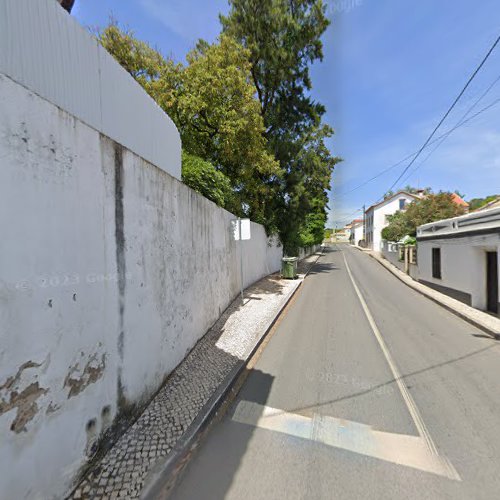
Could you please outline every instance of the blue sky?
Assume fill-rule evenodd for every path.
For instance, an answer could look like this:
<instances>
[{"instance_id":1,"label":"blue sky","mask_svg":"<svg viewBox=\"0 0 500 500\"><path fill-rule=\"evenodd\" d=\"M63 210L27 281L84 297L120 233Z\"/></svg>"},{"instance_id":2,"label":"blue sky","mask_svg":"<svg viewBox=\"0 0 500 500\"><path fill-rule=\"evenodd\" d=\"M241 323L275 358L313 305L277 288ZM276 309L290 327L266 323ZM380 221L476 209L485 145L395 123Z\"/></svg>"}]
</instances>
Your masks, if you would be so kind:
<instances>
[{"instance_id":1,"label":"blue sky","mask_svg":"<svg viewBox=\"0 0 500 500\"><path fill-rule=\"evenodd\" d=\"M396 179L409 160L364 186L348 193L366 180L418 150L481 60L500 32L500 1L488 0L474 3L469 0L329 0L327 7L332 23L324 37L324 61L312 67L313 96L327 107L326 121L334 127L336 134L329 144L333 153L345 159L333 173L330 224L343 225L364 204L369 205L378 199ZM122 23L135 30L138 37L160 48L163 53L181 61L199 37L213 41L219 32L218 13L228 11L226 0L77 0L73 13L83 25L104 26L111 13ZM469 198L500 192L500 103L455 131L426 159L433 147L425 151L414 165L419 167L403 185L430 186L435 190L460 190ZM441 129L440 134L454 126L469 108L500 75L500 49L499 45ZM500 80L477 105L469 116L500 98Z\"/></svg>"}]
</instances>

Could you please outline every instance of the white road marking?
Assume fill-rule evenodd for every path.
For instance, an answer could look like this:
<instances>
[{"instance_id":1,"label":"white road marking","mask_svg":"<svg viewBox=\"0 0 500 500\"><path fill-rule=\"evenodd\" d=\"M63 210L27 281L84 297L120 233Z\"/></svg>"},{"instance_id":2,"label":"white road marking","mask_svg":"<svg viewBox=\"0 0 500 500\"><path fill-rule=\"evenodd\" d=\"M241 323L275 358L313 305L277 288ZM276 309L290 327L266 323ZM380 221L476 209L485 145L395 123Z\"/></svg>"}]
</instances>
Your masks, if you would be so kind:
<instances>
[{"instance_id":1,"label":"white road marking","mask_svg":"<svg viewBox=\"0 0 500 500\"><path fill-rule=\"evenodd\" d=\"M425 441L430 452L437 456L438 452L430 434L413 399L408 391L403 379L392 356L389 351L364 298L361 293L349 266L344 252L342 252L347 271L357 295L373 332L386 359L399 389L419 434ZM452 468L458 479L460 479L457 473L451 464L448 465Z\"/></svg>"},{"instance_id":2,"label":"white road marking","mask_svg":"<svg viewBox=\"0 0 500 500\"><path fill-rule=\"evenodd\" d=\"M311 418L247 401L240 401L231 420L244 424L309 440L408 467L460 481L460 477L456 471L446 459L430 451L424 439L418 436L410 436L377 431L367 425L328 416L315 415Z\"/></svg>"}]
</instances>

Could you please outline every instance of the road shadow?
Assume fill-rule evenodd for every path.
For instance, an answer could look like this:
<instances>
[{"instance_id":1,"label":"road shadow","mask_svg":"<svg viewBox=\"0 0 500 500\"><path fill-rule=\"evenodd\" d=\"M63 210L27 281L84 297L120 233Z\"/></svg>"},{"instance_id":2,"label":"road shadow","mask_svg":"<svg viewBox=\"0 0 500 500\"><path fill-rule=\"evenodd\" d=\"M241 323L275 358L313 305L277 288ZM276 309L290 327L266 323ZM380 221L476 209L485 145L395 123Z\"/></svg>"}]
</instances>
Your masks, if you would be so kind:
<instances>
[{"instance_id":1,"label":"road shadow","mask_svg":"<svg viewBox=\"0 0 500 500\"><path fill-rule=\"evenodd\" d=\"M491 340L498 341L500 340L500 334L492 334L495 336L484 334L477 334L473 333L472 336L478 338L483 338Z\"/></svg>"},{"instance_id":2,"label":"road shadow","mask_svg":"<svg viewBox=\"0 0 500 500\"><path fill-rule=\"evenodd\" d=\"M182 467L177 470L175 478L171 478L170 488L153 497L148 497L147 500L172 498L177 499L185 499L202 498L206 500L217 500L225 498L231 487L236 476L256 428L252 425L243 424L232 420L233 415L241 398L235 394L244 385L244 403L252 402L262 406L266 404L274 379L272 375L259 370L245 368L235 385L230 398L224 402L219 411L217 416L199 437L194 447L195 451L189 453L185 458ZM259 411L252 414L252 419L258 419L261 415Z\"/></svg>"},{"instance_id":3,"label":"road shadow","mask_svg":"<svg viewBox=\"0 0 500 500\"><path fill-rule=\"evenodd\" d=\"M341 269L332 263L327 263L319 262L315 264L314 264L308 274L309 275L313 275L317 274L328 273L332 271L336 271Z\"/></svg>"},{"instance_id":4,"label":"road shadow","mask_svg":"<svg viewBox=\"0 0 500 500\"><path fill-rule=\"evenodd\" d=\"M275 273L264 278L260 280L244 290L244 298L256 300L261 300L257 295L270 294L274 294L283 295L284 284L282 279L279 273Z\"/></svg>"},{"instance_id":5,"label":"road shadow","mask_svg":"<svg viewBox=\"0 0 500 500\"><path fill-rule=\"evenodd\" d=\"M314 405L287 409L287 412L298 413L315 410L321 407L367 395L390 385L397 381L396 377L387 381L370 387L366 389L320 403ZM491 349L497 346L495 342L494 344L488 346L471 352L456 358L451 359L431 366L402 375L400 378L401 381L406 381L410 378L427 372L435 370L444 366L453 364L482 353Z\"/></svg>"}]
</instances>

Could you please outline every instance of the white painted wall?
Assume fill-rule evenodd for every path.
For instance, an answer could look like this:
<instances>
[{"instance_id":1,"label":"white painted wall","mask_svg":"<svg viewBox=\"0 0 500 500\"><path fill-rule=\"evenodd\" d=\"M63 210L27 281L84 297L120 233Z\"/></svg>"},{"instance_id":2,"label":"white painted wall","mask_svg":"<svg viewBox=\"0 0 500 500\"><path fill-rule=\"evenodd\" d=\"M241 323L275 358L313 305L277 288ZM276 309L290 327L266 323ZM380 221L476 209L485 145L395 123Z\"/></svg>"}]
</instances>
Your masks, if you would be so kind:
<instances>
[{"instance_id":1,"label":"white painted wall","mask_svg":"<svg viewBox=\"0 0 500 500\"><path fill-rule=\"evenodd\" d=\"M78 471L86 463L86 452L120 412L146 401L239 292L240 281L238 244L232 240L230 222L235 217L193 191L168 174L56 106L0 73L0 328L0 467L2 498L61 498L68 492ZM252 223L252 239L243 243L246 285L280 268L281 249L268 242L263 227ZM171 157L180 155L178 140L168 140L169 127L163 130L167 143L178 149ZM95 418L95 428L88 431L85 425ZM139 116L135 122L138 132L142 126Z\"/></svg>"},{"instance_id":2,"label":"white painted wall","mask_svg":"<svg viewBox=\"0 0 500 500\"><path fill-rule=\"evenodd\" d=\"M407 204L414 202L416 198L410 195L403 193L398 193L393 197L388 199L367 211L367 235L371 234L371 243L367 246L375 251L381 252L382 247L381 245L382 241L381 232L388 224L386 217L395 213L400 210L399 200L404 199Z\"/></svg>"},{"instance_id":3,"label":"white painted wall","mask_svg":"<svg viewBox=\"0 0 500 500\"><path fill-rule=\"evenodd\" d=\"M93 36L62 9L55 0L0 0L0 72L18 82L129 149L175 177L181 179L180 139L177 129L171 120L143 90L137 82L101 47Z\"/></svg>"},{"instance_id":4,"label":"white painted wall","mask_svg":"<svg viewBox=\"0 0 500 500\"><path fill-rule=\"evenodd\" d=\"M363 239L363 223L358 223L354 225L353 224L352 231L353 235L352 239L354 245L358 246L359 241Z\"/></svg>"},{"instance_id":5,"label":"white painted wall","mask_svg":"<svg viewBox=\"0 0 500 500\"><path fill-rule=\"evenodd\" d=\"M428 282L470 294L473 307L483 310L486 310L486 251L498 251L500 256L500 235L495 233L485 235L467 236L461 238L418 241L418 258L419 278ZM441 248L441 279L432 278L432 248Z\"/></svg>"}]
</instances>

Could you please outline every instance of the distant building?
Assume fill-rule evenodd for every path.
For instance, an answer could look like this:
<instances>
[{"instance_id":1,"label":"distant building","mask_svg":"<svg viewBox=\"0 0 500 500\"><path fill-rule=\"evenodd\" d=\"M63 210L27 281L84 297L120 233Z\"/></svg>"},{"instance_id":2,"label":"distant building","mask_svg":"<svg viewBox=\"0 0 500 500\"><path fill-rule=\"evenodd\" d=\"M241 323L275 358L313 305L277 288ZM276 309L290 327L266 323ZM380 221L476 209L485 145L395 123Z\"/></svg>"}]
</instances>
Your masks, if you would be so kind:
<instances>
[{"instance_id":1,"label":"distant building","mask_svg":"<svg viewBox=\"0 0 500 500\"><path fill-rule=\"evenodd\" d=\"M452 199L455 204L464 208L465 212L468 212L469 210L469 205L464 199L457 194L456 193L452 193Z\"/></svg>"},{"instance_id":2,"label":"distant building","mask_svg":"<svg viewBox=\"0 0 500 500\"><path fill-rule=\"evenodd\" d=\"M359 247L364 237L363 219L356 219L352 221L351 226L350 239L350 243Z\"/></svg>"},{"instance_id":3,"label":"distant building","mask_svg":"<svg viewBox=\"0 0 500 500\"><path fill-rule=\"evenodd\" d=\"M419 281L437 290L476 308L498 315L500 311L499 296L499 284L500 220L500 207L473 212L464 215L419 226L417 230Z\"/></svg>"},{"instance_id":4,"label":"distant building","mask_svg":"<svg viewBox=\"0 0 500 500\"><path fill-rule=\"evenodd\" d=\"M366 210L365 215L366 232L365 239L367 248L377 251L381 251L381 243L382 239L381 235L382 229L389 224L388 216L392 215L399 211L405 210L406 206L410 203L420 198L421 196L409 193L405 191L399 191L380 202L371 206Z\"/></svg>"}]
</instances>

